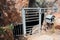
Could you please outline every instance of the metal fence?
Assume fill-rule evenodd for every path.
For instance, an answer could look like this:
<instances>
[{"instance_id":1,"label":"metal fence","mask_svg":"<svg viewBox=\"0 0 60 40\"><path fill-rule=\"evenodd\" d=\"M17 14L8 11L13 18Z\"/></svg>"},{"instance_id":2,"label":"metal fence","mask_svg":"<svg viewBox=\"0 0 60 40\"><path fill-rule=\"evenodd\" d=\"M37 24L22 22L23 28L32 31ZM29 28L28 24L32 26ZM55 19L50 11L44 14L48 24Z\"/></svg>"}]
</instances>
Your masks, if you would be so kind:
<instances>
[{"instance_id":1,"label":"metal fence","mask_svg":"<svg viewBox=\"0 0 60 40\"><path fill-rule=\"evenodd\" d=\"M27 34L32 34L32 30L33 26L28 24L30 24L30 22L37 21L38 21L39 27L38 25L39 30L38 28L39 34L40 32L42 27L40 26L42 26L41 23L42 20L40 19L42 18L41 15L42 13L46 13L47 15L46 11L47 13L47 10L52 10L52 13L55 11L57 10L55 9L48 8L50 9L46 8L23 8L22 11L22 16L23 28L23 33L25 37ZM32 22L31 24L33 24ZM45 16L46 16L46 15L45 14Z\"/></svg>"}]
</instances>

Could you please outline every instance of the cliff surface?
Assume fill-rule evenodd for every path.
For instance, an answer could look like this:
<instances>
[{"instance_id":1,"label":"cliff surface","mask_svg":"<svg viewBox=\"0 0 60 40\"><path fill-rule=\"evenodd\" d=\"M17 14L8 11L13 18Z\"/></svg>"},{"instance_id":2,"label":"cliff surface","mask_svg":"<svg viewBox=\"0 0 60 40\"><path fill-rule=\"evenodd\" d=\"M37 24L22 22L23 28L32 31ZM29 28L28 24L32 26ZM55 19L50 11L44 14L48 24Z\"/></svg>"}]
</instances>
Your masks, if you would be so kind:
<instances>
[{"instance_id":1,"label":"cliff surface","mask_svg":"<svg viewBox=\"0 0 60 40\"><path fill-rule=\"evenodd\" d=\"M0 0L0 26L5 26L12 23L21 23L22 22L21 19L22 21L21 14L21 9L24 7L28 7L28 0Z\"/></svg>"}]
</instances>

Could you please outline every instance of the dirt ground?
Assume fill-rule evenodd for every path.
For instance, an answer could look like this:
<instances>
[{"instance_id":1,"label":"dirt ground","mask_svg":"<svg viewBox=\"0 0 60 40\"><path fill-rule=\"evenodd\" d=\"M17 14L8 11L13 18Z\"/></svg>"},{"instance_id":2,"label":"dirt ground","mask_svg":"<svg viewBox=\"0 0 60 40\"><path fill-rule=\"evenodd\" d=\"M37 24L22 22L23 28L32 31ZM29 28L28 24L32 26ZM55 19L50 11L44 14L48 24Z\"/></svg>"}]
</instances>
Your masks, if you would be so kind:
<instances>
[{"instance_id":1,"label":"dirt ground","mask_svg":"<svg viewBox=\"0 0 60 40\"><path fill-rule=\"evenodd\" d=\"M56 29L54 33L50 30L46 31L41 31L41 33L37 33L29 36L27 36L28 40L60 40L60 30Z\"/></svg>"}]
</instances>

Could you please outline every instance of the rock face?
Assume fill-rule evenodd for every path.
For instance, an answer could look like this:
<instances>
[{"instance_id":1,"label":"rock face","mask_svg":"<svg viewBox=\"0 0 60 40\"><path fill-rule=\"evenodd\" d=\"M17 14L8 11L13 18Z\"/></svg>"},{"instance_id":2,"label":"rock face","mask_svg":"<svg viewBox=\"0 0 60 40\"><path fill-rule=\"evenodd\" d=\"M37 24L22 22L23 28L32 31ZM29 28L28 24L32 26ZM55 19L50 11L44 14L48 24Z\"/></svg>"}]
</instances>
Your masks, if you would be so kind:
<instances>
[{"instance_id":1,"label":"rock face","mask_svg":"<svg viewBox=\"0 0 60 40\"><path fill-rule=\"evenodd\" d=\"M0 0L0 20L1 18L0 22L0 26L4 26L9 24L12 23L20 23L22 19L21 18L21 9L24 7L28 7L28 0Z\"/></svg>"}]
</instances>

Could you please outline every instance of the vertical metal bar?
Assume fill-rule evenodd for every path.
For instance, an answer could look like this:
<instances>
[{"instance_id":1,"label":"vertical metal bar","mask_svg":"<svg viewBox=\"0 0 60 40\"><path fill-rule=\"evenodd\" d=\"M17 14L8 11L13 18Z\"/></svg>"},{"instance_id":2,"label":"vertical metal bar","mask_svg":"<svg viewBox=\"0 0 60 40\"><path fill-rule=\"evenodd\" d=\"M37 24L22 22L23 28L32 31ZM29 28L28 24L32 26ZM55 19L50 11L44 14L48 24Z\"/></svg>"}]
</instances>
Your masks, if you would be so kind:
<instances>
[{"instance_id":1,"label":"vertical metal bar","mask_svg":"<svg viewBox=\"0 0 60 40\"><path fill-rule=\"evenodd\" d=\"M25 17L25 11L26 10L22 9L22 16L23 28L23 34L25 37L26 33L26 28Z\"/></svg>"},{"instance_id":2,"label":"vertical metal bar","mask_svg":"<svg viewBox=\"0 0 60 40\"><path fill-rule=\"evenodd\" d=\"M39 10L39 32L40 34L41 26L41 7Z\"/></svg>"}]
</instances>

